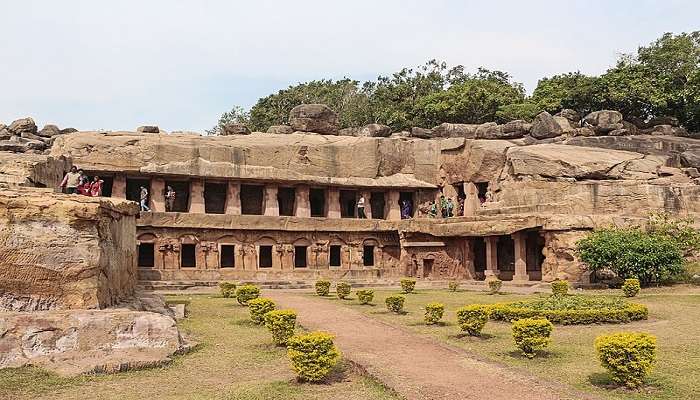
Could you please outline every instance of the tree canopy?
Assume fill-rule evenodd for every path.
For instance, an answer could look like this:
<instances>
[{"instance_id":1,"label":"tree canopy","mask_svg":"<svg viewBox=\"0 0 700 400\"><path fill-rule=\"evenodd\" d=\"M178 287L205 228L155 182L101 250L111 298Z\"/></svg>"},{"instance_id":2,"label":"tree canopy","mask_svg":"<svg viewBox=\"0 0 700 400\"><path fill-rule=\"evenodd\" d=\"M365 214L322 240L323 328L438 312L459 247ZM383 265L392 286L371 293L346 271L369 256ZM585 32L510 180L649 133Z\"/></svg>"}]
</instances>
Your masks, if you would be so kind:
<instances>
[{"instance_id":1,"label":"tree canopy","mask_svg":"<svg viewBox=\"0 0 700 400\"><path fill-rule=\"evenodd\" d=\"M405 68L388 76L380 76L375 80L363 82L347 78L338 80L324 79L297 84L262 98L248 111L237 106L222 115L217 125L207 133L218 134L224 124L234 122L246 123L252 130L264 131L272 125L287 124L290 110L298 104L319 103L326 104L338 114L341 128L361 126L370 123L383 123L398 131L415 126L431 127L443 122L462 123L505 122L515 119L529 120L542 111L553 113L565 108L574 109L582 115L601 109L612 109L620 111L628 121L643 123L659 117L674 117L690 131L700 131L700 31L675 35L669 32L647 46L640 47L635 54L623 54L615 65L599 76L587 76L577 71L541 78L531 96L526 96L523 85L514 81L508 73L480 68L476 73L466 73L462 65L450 67L444 62L432 60L417 68Z\"/></svg>"}]
</instances>

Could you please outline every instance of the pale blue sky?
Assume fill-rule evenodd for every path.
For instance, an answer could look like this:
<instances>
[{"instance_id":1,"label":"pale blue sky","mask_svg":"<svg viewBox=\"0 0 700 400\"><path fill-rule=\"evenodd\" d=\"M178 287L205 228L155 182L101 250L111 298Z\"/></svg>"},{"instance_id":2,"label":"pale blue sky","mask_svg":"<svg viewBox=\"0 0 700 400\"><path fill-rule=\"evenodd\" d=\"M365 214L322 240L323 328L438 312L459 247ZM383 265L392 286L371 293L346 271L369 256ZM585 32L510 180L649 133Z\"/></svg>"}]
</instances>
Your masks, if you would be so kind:
<instances>
[{"instance_id":1,"label":"pale blue sky","mask_svg":"<svg viewBox=\"0 0 700 400\"><path fill-rule=\"evenodd\" d=\"M613 64L620 53L630 52L667 32L700 30L700 2L688 0L548 1L410 1L304 1L186 1L168 0L72 1L0 0L0 122L6 123L23 116L32 115L38 124L51 123L83 129L131 129L144 124L156 124L167 130L203 130L212 126L220 114L237 104L248 107L260 97L297 82L327 77L369 79L436 58L474 70L480 66L508 71L531 92L540 77L576 70L597 75Z\"/></svg>"}]
</instances>

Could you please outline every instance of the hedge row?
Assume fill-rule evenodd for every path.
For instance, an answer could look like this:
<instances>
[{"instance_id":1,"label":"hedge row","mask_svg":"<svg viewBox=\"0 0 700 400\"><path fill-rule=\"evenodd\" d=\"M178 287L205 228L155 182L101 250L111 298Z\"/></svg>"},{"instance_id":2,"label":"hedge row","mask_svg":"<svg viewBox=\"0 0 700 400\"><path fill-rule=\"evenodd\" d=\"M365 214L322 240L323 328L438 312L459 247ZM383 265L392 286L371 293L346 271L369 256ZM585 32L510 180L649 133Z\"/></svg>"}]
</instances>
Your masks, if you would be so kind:
<instances>
[{"instance_id":1,"label":"hedge row","mask_svg":"<svg viewBox=\"0 0 700 400\"><path fill-rule=\"evenodd\" d=\"M646 306L639 304L631 303L627 303L620 308L614 308L610 307L602 308L578 309L539 309L528 307L526 302L518 303L498 303L491 306L491 320L510 321L527 318L545 318L553 323L565 325L602 323L623 323L638 320L644 320L648 318L648 310Z\"/></svg>"}]
</instances>

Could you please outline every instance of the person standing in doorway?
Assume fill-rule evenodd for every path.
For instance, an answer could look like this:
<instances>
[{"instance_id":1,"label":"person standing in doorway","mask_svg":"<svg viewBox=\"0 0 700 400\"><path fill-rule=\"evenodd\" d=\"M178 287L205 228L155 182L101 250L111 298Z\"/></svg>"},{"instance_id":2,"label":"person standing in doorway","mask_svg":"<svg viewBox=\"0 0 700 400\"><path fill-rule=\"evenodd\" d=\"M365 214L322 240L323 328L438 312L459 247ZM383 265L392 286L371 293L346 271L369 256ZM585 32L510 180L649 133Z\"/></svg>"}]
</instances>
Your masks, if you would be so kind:
<instances>
[{"instance_id":1,"label":"person standing in doorway","mask_svg":"<svg viewBox=\"0 0 700 400\"><path fill-rule=\"evenodd\" d=\"M365 199L364 195L360 195L360 196L357 203L358 214L358 218L362 219L366 219L365 206Z\"/></svg>"},{"instance_id":2,"label":"person standing in doorway","mask_svg":"<svg viewBox=\"0 0 700 400\"><path fill-rule=\"evenodd\" d=\"M172 186L168 185L166 191L165 195L166 211L168 212L172 212L174 207L174 202L176 197L176 193Z\"/></svg>"},{"instance_id":3,"label":"person standing in doorway","mask_svg":"<svg viewBox=\"0 0 700 400\"><path fill-rule=\"evenodd\" d=\"M448 204L447 206L447 201L444 195L442 195L441 194L439 203L440 207L440 210L442 218L447 218L448 214L447 210Z\"/></svg>"},{"instance_id":4,"label":"person standing in doorway","mask_svg":"<svg viewBox=\"0 0 700 400\"><path fill-rule=\"evenodd\" d=\"M80 183L80 175L76 166L72 166L69 172L65 174L65 175L60 185L60 187L65 193L70 194L75 194Z\"/></svg>"},{"instance_id":5,"label":"person standing in doorway","mask_svg":"<svg viewBox=\"0 0 700 400\"><path fill-rule=\"evenodd\" d=\"M104 181L99 178L99 176L95 175L89 189L90 195L90 196L94 197L98 197L102 196L102 190Z\"/></svg>"},{"instance_id":6,"label":"person standing in doorway","mask_svg":"<svg viewBox=\"0 0 700 400\"><path fill-rule=\"evenodd\" d=\"M151 211L147 204L148 202L148 191L144 186L140 186L140 210L149 212Z\"/></svg>"},{"instance_id":7,"label":"person standing in doorway","mask_svg":"<svg viewBox=\"0 0 700 400\"><path fill-rule=\"evenodd\" d=\"M452 217L454 216L453 211L454 213L454 204L452 199L451 197L447 199L447 217Z\"/></svg>"}]
</instances>

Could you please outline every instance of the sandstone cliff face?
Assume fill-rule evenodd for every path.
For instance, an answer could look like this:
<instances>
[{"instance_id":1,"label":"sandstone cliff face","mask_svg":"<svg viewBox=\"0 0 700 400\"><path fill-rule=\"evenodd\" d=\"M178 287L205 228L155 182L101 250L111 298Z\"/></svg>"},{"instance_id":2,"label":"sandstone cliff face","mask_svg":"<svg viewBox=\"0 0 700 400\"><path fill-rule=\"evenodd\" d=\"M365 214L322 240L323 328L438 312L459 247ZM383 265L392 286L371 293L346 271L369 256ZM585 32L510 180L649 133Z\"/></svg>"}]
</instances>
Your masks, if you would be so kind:
<instances>
[{"instance_id":1,"label":"sandstone cliff face","mask_svg":"<svg viewBox=\"0 0 700 400\"><path fill-rule=\"evenodd\" d=\"M45 189L0 190L0 289L0 310L26 311L60 309L92 309L108 307L132 295L136 284L135 250L136 246L135 215L138 211L135 203L113 199L57 194Z\"/></svg>"},{"instance_id":2,"label":"sandstone cliff face","mask_svg":"<svg viewBox=\"0 0 700 400\"><path fill-rule=\"evenodd\" d=\"M34 187L36 186L53 188L58 187L63 177L64 172L69 170L72 164L69 160L62 156L52 157L44 155L28 154L21 154L0 151L0 187L16 187L21 186Z\"/></svg>"}]
</instances>

